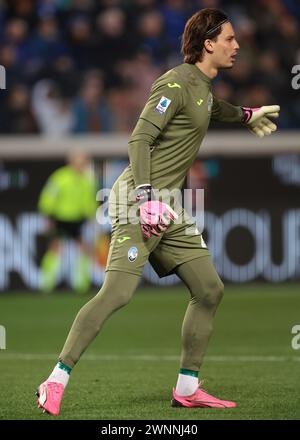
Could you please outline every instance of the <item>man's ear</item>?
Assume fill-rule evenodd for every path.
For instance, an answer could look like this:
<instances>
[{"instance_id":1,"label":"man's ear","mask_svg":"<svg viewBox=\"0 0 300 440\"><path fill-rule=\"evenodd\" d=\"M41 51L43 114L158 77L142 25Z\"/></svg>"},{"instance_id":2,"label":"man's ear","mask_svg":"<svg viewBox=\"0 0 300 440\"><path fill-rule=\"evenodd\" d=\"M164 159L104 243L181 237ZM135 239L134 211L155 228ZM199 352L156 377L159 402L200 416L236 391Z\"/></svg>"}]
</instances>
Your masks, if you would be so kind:
<instances>
[{"instance_id":1,"label":"man's ear","mask_svg":"<svg viewBox=\"0 0 300 440\"><path fill-rule=\"evenodd\" d=\"M206 51L207 52L211 54L213 53L213 46L212 42L213 44L212 40L208 39L206 39L204 43L204 47Z\"/></svg>"}]
</instances>

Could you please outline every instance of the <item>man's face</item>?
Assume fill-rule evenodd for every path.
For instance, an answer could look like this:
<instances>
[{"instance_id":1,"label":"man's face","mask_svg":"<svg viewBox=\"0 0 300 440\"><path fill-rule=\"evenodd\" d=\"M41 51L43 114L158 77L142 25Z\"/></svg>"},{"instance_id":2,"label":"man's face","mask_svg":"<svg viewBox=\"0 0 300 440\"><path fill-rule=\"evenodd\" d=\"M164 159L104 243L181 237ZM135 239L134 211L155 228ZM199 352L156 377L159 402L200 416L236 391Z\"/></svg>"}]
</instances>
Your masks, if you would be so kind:
<instances>
[{"instance_id":1,"label":"man's face","mask_svg":"<svg viewBox=\"0 0 300 440\"><path fill-rule=\"evenodd\" d=\"M216 41L210 40L210 44L212 49L212 61L216 68L221 69L232 68L234 64L236 55L239 49L239 45L236 39L234 31L232 26L229 22L222 25L222 32L218 36Z\"/></svg>"},{"instance_id":2,"label":"man's face","mask_svg":"<svg viewBox=\"0 0 300 440\"><path fill-rule=\"evenodd\" d=\"M85 172L87 168L89 165L89 160L85 153L81 152L74 152L69 158L69 163L72 167L74 169L78 172L81 173Z\"/></svg>"}]
</instances>

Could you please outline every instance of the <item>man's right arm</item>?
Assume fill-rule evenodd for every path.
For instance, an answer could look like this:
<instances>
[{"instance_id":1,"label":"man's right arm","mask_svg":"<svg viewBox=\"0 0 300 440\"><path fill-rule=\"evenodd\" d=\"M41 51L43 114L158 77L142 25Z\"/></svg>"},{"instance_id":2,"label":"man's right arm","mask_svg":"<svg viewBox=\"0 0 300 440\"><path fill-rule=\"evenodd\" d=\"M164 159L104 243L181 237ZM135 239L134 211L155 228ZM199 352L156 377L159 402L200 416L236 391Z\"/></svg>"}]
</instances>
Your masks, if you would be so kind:
<instances>
[{"instance_id":1,"label":"man's right arm","mask_svg":"<svg viewBox=\"0 0 300 440\"><path fill-rule=\"evenodd\" d=\"M150 180L151 166L150 167L151 159L151 147L160 132L159 128L154 125L150 122L141 118L138 121L129 141L128 150L129 158L132 172L135 184L135 187L137 187L151 184Z\"/></svg>"},{"instance_id":2,"label":"man's right arm","mask_svg":"<svg viewBox=\"0 0 300 440\"><path fill-rule=\"evenodd\" d=\"M177 82L159 78L153 85L150 96L142 112L129 141L128 152L131 167L135 184L135 187L146 185L151 185L151 149L156 139L165 128L168 123L179 111L183 105L182 85Z\"/></svg>"},{"instance_id":3,"label":"man's right arm","mask_svg":"<svg viewBox=\"0 0 300 440\"><path fill-rule=\"evenodd\" d=\"M167 204L154 200L151 184L151 149L160 133L163 131L171 119L179 112L183 105L182 86L176 82L171 82L163 78L159 78L152 88L150 96L143 110L129 142L129 156L131 167L136 189L136 199L139 203L140 221L143 234L145 238L150 238L154 235L159 235L165 231L170 223L178 216Z\"/></svg>"}]
</instances>

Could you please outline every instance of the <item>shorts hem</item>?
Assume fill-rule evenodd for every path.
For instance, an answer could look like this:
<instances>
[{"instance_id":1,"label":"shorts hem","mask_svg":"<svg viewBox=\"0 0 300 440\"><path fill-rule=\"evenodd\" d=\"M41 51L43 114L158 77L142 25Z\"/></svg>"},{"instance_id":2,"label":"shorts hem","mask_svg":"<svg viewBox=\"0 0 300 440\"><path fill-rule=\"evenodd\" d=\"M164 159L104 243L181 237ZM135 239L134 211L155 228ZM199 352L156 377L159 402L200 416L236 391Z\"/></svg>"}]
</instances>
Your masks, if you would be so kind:
<instances>
[{"instance_id":1,"label":"shorts hem","mask_svg":"<svg viewBox=\"0 0 300 440\"><path fill-rule=\"evenodd\" d=\"M142 273L137 271L132 270L132 271L127 269L115 267L110 267L106 269L105 268L105 272L112 271L116 271L123 272L131 274L142 277Z\"/></svg>"},{"instance_id":2,"label":"shorts hem","mask_svg":"<svg viewBox=\"0 0 300 440\"><path fill-rule=\"evenodd\" d=\"M207 253L206 253L203 255L194 256L186 259L184 259L178 264L174 265L174 267L168 271L169 272L159 274L155 269L156 268L153 268L159 277L159 278L163 278L174 274L175 273L175 269L181 265L199 258L208 257L206 256L211 256L209 251L207 248ZM206 250L206 248L201 248L201 250Z\"/></svg>"}]
</instances>

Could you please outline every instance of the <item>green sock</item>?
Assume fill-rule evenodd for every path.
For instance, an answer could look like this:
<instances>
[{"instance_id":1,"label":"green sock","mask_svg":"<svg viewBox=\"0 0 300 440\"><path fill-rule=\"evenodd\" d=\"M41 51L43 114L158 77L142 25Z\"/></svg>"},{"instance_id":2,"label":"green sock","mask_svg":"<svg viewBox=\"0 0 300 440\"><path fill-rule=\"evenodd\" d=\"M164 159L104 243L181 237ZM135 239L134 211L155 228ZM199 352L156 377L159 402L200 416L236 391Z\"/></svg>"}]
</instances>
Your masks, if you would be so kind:
<instances>
[{"instance_id":1,"label":"green sock","mask_svg":"<svg viewBox=\"0 0 300 440\"><path fill-rule=\"evenodd\" d=\"M47 381L59 383L63 384L65 388L68 383L69 379L72 368L71 368L65 364L63 362L59 361L54 368Z\"/></svg>"},{"instance_id":2,"label":"green sock","mask_svg":"<svg viewBox=\"0 0 300 440\"><path fill-rule=\"evenodd\" d=\"M199 386L198 377L199 372L197 371L185 369L180 369L176 386L176 393L181 396L188 396L194 394L198 387Z\"/></svg>"},{"instance_id":3,"label":"green sock","mask_svg":"<svg viewBox=\"0 0 300 440\"><path fill-rule=\"evenodd\" d=\"M59 254L49 249L44 256L41 262L41 286L42 290L48 292L54 289L55 285L56 285L59 268L60 260Z\"/></svg>"},{"instance_id":4,"label":"green sock","mask_svg":"<svg viewBox=\"0 0 300 440\"><path fill-rule=\"evenodd\" d=\"M188 375L188 376L197 377L198 379L199 371L190 370L186 369L182 369L182 367L179 372L179 374Z\"/></svg>"},{"instance_id":5,"label":"green sock","mask_svg":"<svg viewBox=\"0 0 300 440\"><path fill-rule=\"evenodd\" d=\"M61 368L59 369L66 371L70 376L70 374L72 370L72 368L63 363L64 362L59 361L57 366L59 367L57 368Z\"/></svg>"}]
</instances>

